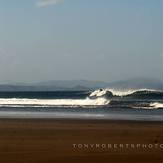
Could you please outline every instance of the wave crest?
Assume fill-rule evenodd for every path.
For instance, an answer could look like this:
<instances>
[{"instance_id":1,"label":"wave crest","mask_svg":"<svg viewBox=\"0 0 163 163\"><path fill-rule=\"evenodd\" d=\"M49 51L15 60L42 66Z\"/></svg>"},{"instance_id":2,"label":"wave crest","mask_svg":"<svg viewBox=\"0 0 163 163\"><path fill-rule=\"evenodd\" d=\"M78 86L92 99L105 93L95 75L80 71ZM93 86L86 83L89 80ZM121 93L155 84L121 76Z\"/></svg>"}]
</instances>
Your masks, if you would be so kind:
<instances>
[{"instance_id":1,"label":"wave crest","mask_svg":"<svg viewBox=\"0 0 163 163\"><path fill-rule=\"evenodd\" d=\"M126 97L143 98L163 98L163 90L157 90L149 89L145 89L129 90L124 90L108 89L99 89L94 91L88 96L91 98L95 98L104 97L108 98L119 97Z\"/></svg>"}]
</instances>

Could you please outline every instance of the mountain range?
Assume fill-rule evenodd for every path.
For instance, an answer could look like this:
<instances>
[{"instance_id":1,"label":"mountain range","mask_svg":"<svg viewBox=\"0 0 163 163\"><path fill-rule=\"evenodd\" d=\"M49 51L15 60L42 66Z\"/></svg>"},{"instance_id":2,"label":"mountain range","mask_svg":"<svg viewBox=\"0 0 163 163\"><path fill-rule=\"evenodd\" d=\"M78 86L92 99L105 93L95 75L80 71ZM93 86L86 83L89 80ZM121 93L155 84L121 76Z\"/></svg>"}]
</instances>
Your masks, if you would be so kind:
<instances>
[{"instance_id":1,"label":"mountain range","mask_svg":"<svg viewBox=\"0 0 163 163\"><path fill-rule=\"evenodd\" d=\"M163 91L163 81L161 80L145 78L134 78L136 79L132 79L114 82L109 83L100 81L96 81L78 80L58 80L42 82L35 83L29 84L24 83L8 84L0 84L0 91L24 91L63 91L88 90L92 90L100 88L107 88L126 89L140 89L144 88L153 89L162 89Z\"/></svg>"}]
</instances>

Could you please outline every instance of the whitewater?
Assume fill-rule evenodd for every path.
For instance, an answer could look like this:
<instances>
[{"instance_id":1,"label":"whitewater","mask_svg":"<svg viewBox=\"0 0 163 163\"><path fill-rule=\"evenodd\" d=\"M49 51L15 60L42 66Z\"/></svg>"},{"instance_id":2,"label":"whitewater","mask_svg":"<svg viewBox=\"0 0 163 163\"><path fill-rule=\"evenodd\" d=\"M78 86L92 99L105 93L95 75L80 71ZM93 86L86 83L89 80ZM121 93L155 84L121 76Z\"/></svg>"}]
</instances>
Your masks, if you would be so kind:
<instances>
[{"instance_id":1,"label":"whitewater","mask_svg":"<svg viewBox=\"0 0 163 163\"><path fill-rule=\"evenodd\" d=\"M83 99L24 99L18 98L8 99L2 98L4 99L0 99L0 105L3 106L7 105L8 106L28 106L26 105L35 106L66 106L97 106L108 105L110 101L109 100L104 98L90 99L89 98Z\"/></svg>"}]
</instances>

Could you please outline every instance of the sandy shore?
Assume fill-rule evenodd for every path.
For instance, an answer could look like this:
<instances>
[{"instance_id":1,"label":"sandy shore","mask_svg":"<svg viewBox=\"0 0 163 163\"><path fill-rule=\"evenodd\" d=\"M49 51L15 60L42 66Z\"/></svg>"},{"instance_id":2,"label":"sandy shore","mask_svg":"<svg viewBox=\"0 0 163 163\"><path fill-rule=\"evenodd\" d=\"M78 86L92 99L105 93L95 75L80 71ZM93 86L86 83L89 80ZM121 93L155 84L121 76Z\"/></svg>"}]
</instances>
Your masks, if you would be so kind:
<instances>
[{"instance_id":1,"label":"sandy shore","mask_svg":"<svg viewBox=\"0 0 163 163\"><path fill-rule=\"evenodd\" d=\"M146 162L150 163L163 162L163 123L159 122L129 122L125 121L83 120L61 120L31 119L0 119L0 162L7 163L55 163L68 162L81 163L85 162L92 163L101 162L122 163L130 162L128 163L140 162L144 163Z\"/></svg>"}]
</instances>

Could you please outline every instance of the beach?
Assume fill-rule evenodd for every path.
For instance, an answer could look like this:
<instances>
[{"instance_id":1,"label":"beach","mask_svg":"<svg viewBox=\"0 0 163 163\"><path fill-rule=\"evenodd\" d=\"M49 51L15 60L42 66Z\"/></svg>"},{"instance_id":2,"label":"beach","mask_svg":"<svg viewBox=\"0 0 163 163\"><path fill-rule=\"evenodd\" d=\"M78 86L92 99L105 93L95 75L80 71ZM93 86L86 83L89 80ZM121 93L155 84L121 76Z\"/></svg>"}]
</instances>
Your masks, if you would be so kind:
<instances>
[{"instance_id":1,"label":"beach","mask_svg":"<svg viewBox=\"0 0 163 163\"><path fill-rule=\"evenodd\" d=\"M9 163L36 163L73 162L81 163L86 162L92 163L101 162L112 162L123 163L127 162L131 163L138 162L146 162L150 163L163 161L163 122L152 122L130 121L94 120L70 119L0 119L0 162Z\"/></svg>"}]
</instances>

